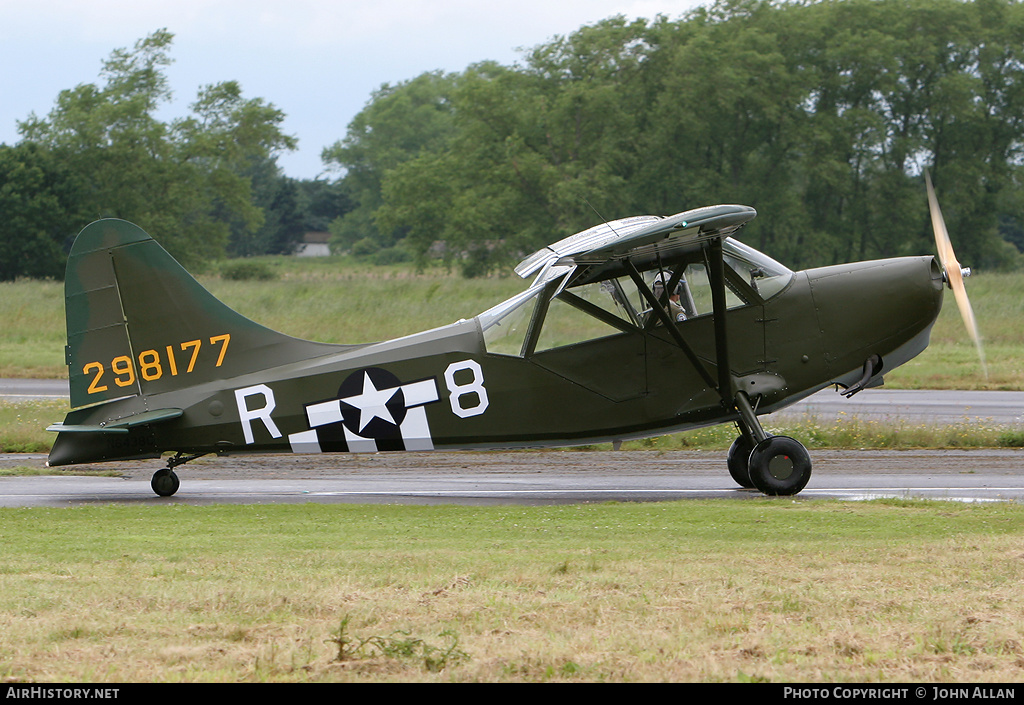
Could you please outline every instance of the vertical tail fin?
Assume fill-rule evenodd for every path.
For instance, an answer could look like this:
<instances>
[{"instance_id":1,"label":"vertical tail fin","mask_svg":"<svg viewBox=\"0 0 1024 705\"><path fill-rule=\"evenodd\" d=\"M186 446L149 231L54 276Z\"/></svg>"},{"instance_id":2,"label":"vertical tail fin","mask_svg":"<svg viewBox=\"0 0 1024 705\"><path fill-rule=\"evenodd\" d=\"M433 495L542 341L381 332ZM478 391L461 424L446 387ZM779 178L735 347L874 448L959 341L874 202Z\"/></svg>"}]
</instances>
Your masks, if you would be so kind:
<instances>
[{"instance_id":1,"label":"vertical tail fin","mask_svg":"<svg viewBox=\"0 0 1024 705\"><path fill-rule=\"evenodd\" d=\"M341 346L299 340L267 329L238 314L209 293L142 229L124 220L108 219L91 223L78 235L68 258L65 282L67 335L66 360L69 367L71 406L75 408L128 396L159 393L336 352Z\"/></svg>"}]
</instances>

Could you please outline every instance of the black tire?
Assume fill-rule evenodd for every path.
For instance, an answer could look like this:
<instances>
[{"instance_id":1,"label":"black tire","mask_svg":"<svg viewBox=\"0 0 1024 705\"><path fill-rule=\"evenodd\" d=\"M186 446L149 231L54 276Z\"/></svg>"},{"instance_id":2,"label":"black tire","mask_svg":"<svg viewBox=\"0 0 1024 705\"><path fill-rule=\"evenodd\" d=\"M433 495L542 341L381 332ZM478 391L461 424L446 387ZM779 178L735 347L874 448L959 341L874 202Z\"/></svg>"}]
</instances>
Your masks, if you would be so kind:
<instances>
[{"instance_id":1,"label":"black tire","mask_svg":"<svg viewBox=\"0 0 1024 705\"><path fill-rule=\"evenodd\" d=\"M754 486L764 494L776 496L780 495L785 496L797 494L805 487L811 475L811 460L806 448L796 440L785 436L772 436L758 443L751 452L748 465L750 479Z\"/></svg>"},{"instance_id":2,"label":"black tire","mask_svg":"<svg viewBox=\"0 0 1024 705\"><path fill-rule=\"evenodd\" d=\"M180 482L176 474L170 468L163 468L154 474L151 481L151 487L156 494L162 497L166 497L174 495L179 488Z\"/></svg>"},{"instance_id":3,"label":"black tire","mask_svg":"<svg viewBox=\"0 0 1024 705\"><path fill-rule=\"evenodd\" d=\"M751 489L755 487L750 479L749 470L749 458L753 447L742 434L735 439L728 452L727 459L727 465L731 476L735 482L744 488Z\"/></svg>"}]
</instances>

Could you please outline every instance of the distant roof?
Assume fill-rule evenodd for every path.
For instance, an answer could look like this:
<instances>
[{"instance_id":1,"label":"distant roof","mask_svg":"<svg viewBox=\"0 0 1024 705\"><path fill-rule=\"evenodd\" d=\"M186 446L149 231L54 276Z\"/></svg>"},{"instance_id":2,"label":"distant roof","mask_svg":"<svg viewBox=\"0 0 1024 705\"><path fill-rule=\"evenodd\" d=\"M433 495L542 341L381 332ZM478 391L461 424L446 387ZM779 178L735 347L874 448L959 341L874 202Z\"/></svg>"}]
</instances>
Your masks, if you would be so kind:
<instances>
[{"instance_id":1,"label":"distant roof","mask_svg":"<svg viewBox=\"0 0 1024 705\"><path fill-rule=\"evenodd\" d=\"M303 236L303 242L309 244L325 244L329 242L330 238L330 232L324 231L307 231Z\"/></svg>"}]
</instances>

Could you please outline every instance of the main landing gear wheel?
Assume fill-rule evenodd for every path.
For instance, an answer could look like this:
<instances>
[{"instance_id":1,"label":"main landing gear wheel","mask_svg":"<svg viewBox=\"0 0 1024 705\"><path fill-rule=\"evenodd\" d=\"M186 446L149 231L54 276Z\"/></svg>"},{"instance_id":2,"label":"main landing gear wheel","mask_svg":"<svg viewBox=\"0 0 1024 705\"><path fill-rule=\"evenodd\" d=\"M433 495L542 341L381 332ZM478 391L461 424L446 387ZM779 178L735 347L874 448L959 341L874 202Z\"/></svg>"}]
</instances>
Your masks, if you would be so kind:
<instances>
[{"instance_id":1,"label":"main landing gear wheel","mask_svg":"<svg viewBox=\"0 0 1024 705\"><path fill-rule=\"evenodd\" d=\"M172 496L178 489L180 485L179 479L175 472L169 468L163 468L155 472L151 481L151 487L156 494L162 497Z\"/></svg>"},{"instance_id":2,"label":"main landing gear wheel","mask_svg":"<svg viewBox=\"0 0 1024 705\"><path fill-rule=\"evenodd\" d=\"M731 476L737 484L746 489L751 489L755 487L750 478L748 461L753 448L745 435L741 434L733 443L728 452L727 459L727 465Z\"/></svg>"},{"instance_id":3,"label":"main landing gear wheel","mask_svg":"<svg viewBox=\"0 0 1024 705\"><path fill-rule=\"evenodd\" d=\"M796 440L785 436L771 436L756 444L749 457L748 468L750 480L757 489L768 495L795 495L805 487L811 475L811 460L806 448Z\"/></svg>"}]
</instances>

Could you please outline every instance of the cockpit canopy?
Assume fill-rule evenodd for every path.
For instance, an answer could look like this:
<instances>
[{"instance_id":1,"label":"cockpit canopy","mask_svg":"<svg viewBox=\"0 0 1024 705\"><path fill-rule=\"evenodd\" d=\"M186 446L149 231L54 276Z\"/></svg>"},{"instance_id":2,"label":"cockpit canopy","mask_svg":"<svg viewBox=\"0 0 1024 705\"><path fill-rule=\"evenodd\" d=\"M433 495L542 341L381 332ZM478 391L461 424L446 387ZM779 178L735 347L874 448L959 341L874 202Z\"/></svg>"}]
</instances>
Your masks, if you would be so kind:
<instances>
[{"instance_id":1,"label":"cockpit canopy","mask_svg":"<svg viewBox=\"0 0 1024 705\"><path fill-rule=\"evenodd\" d=\"M712 289L708 271L706 243L713 238L722 238L727 308L758 305L780 293L789 283L794 273L771 258L727 236L722 231L734 232L757 213L744 206L718 206L666 217L642 216L604 224L560 241L524 260L515 270L524 277L537 273L529 289L478 316L489 353L521 356L617 334L639 332L663 324L664 317L656 314L636 280L637 276L662 301L671 321L677 324L712 314Z\"/></svg>"}]
</instances>

